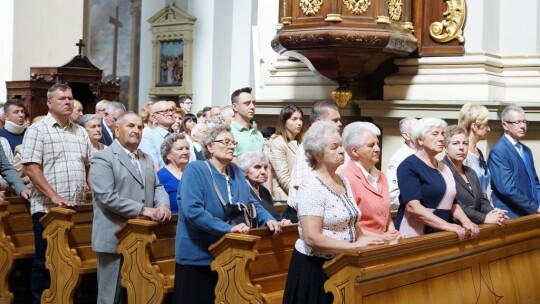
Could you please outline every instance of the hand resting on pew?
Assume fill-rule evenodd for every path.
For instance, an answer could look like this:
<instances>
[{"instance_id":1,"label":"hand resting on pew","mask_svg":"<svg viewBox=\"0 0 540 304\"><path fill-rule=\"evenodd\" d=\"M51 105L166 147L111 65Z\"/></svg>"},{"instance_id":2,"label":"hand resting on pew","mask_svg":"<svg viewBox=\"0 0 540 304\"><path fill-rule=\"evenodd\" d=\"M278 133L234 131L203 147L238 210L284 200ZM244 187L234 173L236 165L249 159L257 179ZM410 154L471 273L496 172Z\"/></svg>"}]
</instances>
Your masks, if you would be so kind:
<instances>
[{"instance_id":1,"label":"hand resting on pew","mask_svg":"<svg viewBox=\"0 0 540 304\"><path fill-rule=\"evenodd\" d=\"M141 215L144 216L148 217L152 220L157 222L161 224L168 222L171 218L171 212L168 206L164 204L160 204L157 208L144 207L141 211Z\"/></svg>"}]
</instances>

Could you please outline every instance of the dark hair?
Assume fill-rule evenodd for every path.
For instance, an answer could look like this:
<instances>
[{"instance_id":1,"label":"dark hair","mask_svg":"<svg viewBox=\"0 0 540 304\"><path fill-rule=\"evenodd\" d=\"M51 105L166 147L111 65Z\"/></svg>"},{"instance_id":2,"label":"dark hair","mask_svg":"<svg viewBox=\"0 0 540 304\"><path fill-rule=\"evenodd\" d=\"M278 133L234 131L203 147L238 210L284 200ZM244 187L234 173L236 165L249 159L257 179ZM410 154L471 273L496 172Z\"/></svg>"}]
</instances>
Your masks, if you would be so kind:
<instances>
[{"instance_id":1,"label":"dark hair","mask_svg":"<svg viewBox=\"0 0 540 304\"><path fill-rule=\"evenodd\" d=\"M263 138L269 139L267 138L270 138L276 132L276 128L269 126L265 128L261 131Z\"/></svg>"},{"instance_id":2,"label":"dark hair","mask_svg":"<svg viewBox=\"0 0 540 304\"><path fill-rule=\"evenodd\" d=\"M252 88L250 87L246 87L235 90L231 95L231 103L236 103L237 101L238 96L242 93L247 93L251 94L252 90Z\"/></svg>"},{"instance_id":3,"label":"dark hair","mask_svg":"<svg viewBox=\"0 0 540 304\"><path fill-rule=\"evenodd\" d=\"M196 124L197 122L197 118L194 114L190 113L186 113L182 118L181 132L185 132L187 131L186 126L185 126L187 122L191 120L192 121Z\"/></svg>"},{"instance_id":4,"label":"dark hair","mask_svg":"<svg viewBox=\"0 0 540 304\"><path fill-rule=\"evenodd\" d=\"M325 117L328 113L328 109L333 109L339 112L339 109L335 103L331 101L322 101L318 102L313 106L312 111L310 115L310 121L312 124L319 118Z\"/></svg>"},{"instance_id":5,"label":"dark hair","mask_svg":"<svg viewBox=\"0 0 540 304\"><path fill-rule=\"evenodd\" d=\"M26 108L26 104L23 100L16 98L14 98L5 102L3 109L4 107L4 113L8 114L9 112L9 108L14 105L15 106L22 107L25 113L25 117L26 115L27 110Z\"/></svg>"},{"instance_id":6,"label":"dark hair","mask_svg":"<svg viewBox=\"0 0 540 304\"><path fill-rule=\"evenodd\" d=\"M190 99L191 101L191 97L188 95L180 95L178 98L178 103L179 105L184 104L186 100Z\"/></svg>"},{"instance_id":7,"label":"dark hair","mask_svg":"<svg viewBox=\"0 0 540 304\"><path fill-rule=\"evenodd\" d=\"M73 90L66 84L60 83L56 83L48 89L47 94L47 100L51 100L52 96L52 93L57 90L63 91L63 92L68 90L71 91Z\"/></svg>"},{"instance_id":8,"label":"dark hair","mask_svg":"<svg viewBox=\"0 0 540 304\"><path fill-rule=\"evenodd\" d=\"M289 142L291 139L287 137L286 126L286 124L287 120L291 118L294 113L299 112L303 117L303 111L298 107L294 105L286 105L281 111L278 119L278 123L277 130L276 134L281 135L285 141L285 142ZM296 139L300 145L301 142L302 134L303 133L300 133L301 134L298 134Z\"/></svg>"}]
</instances>

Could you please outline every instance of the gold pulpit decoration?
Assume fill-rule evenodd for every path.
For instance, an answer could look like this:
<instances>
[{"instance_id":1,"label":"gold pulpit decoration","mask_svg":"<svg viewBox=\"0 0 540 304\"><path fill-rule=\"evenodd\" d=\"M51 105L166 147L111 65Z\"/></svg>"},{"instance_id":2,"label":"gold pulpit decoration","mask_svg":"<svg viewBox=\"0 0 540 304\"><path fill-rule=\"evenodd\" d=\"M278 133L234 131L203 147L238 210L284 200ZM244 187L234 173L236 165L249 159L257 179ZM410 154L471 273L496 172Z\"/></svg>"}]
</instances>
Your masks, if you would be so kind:
<instances>
[{"instance_id":1,"label":"gold pulpit decoration","mask_svg":"<svg viewBox=\"0 0 540 304\"><path fill-rule=\"evenodd\" d=\"M192 95L192 56L193 28L196 18L188 15L174 6L171 1L169 5L163 8L147 21L151 24L153 35L153 69L151 86L149 91L150 97L155 98L175 97L179 95Z\"/></svg>"}]
</instances>

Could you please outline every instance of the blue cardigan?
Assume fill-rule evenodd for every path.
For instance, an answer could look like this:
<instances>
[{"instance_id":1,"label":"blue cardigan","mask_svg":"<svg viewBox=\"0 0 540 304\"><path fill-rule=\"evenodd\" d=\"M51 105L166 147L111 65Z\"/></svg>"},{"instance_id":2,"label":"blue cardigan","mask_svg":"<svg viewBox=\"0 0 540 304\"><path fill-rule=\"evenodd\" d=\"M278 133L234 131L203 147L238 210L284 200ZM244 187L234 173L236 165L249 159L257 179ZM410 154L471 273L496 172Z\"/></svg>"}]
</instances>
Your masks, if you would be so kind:
<instances>
[{"instance_id":1,"label":"blue cardigan","mask_svg":"<svg viewBox=\"0 0 540 304\"><path fill-rule=\"evenodd\" d=\"M177 197L179 212L175 246L176 263L183 265L209 266L213 258L207 247L214 243L231 230L232 226L224 221L225 215L224 209L214 189L212 178L204 161L195 161L188 164L182 177ZM251 190L245 179L243 172L235 163L228 163L227 168L233 202L244 202L256 204L259 226L263 226L268 221L274 219L251 195ZM208 161L217 185L224 199L228 199L225 175L222 174Z\"/></svg>"}]
</instances>

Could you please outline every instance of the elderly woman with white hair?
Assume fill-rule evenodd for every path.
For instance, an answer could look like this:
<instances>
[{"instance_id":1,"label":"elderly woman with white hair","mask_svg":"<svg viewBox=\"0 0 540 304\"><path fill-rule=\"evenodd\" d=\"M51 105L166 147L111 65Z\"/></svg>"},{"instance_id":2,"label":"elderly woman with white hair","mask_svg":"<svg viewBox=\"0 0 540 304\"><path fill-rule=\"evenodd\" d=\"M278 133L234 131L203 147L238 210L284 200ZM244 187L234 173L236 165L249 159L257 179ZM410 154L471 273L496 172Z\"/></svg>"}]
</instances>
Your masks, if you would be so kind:
<instances>
[{"instance_id":1,"label":"elderly woman with white hair","mask_svg":"<svg viewBox=\"0 0 540 304\"><path fill-rule=\"evenodd\" d=\"M291 221L283 218L276 210L274 206L272 196L267 188L262 185L268 180L268 174L269 160L265 154L260 151L247 151L238 158L238 165L244 172L247 181L251 189L251 195L277 220L283 225L291 224Z\"/></svg>"},{"instance_id":2,"label":"elderly woman with white hair","mask_svg":"<svg viewBox=\"0 0 540 304\"><path fill-rule=\"evenodd\" d=\"M324 283L328 278L322 268L323 263L333 258L342 251L372 244L383 244L380 238L369 236L364 236L358 224L361 214L353 198L352 191L346 178L336 173L336 169L344 162L345 152L341 145L341 139L337 125L330 121L321 121L313 124L305 134L303 143L305 155L308 163L312 170L299 188L295 201L297 207L299 222L299 239L296 243L291 259L282 303L332 303L332 294L325 294Z\"/></svg>"},{"instance_id":3,"label":"elderly woman with white hair","mask_svg":"<svg viewBox=\"0 0 540 304\"><path fill-rule=\"evenodd\" d=\"M400 204L395 222L396 228L400 230L403 237L410 237L442 231L456 232L460 240L464 238L467 230L470 230L471 237L475 237L479 231L478 226L469 219L456 201L456 185L451 171L446 165L435 158L444 148L444 129L447 125L445 121L435 118L424 118L419 120L413 128L412 139L416 146L417 152L405 159L399 167L397 173L400 192Z\"/></svg>"},{"instance_id":4,"label":"elderly woman with white hair","mask_svg":"<svg viewBox=\"0 0 540 304\"><path fill-rule=\"evenodd\" d=\"M369 122L355 122L346 126L343 132L343 145L350 158L342 173L349 181L355 201L362 213L360 221L360 225L365 234L376 236L389 241L401 238L400 232L395 229L390 213L391 204L387 179L384 173L380 172L375 166L380 160L380 149L378 137L381 133L378 127Z\"/></svg>"}]
</instances>

